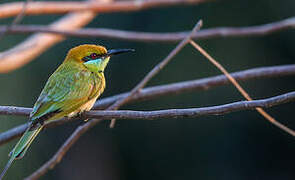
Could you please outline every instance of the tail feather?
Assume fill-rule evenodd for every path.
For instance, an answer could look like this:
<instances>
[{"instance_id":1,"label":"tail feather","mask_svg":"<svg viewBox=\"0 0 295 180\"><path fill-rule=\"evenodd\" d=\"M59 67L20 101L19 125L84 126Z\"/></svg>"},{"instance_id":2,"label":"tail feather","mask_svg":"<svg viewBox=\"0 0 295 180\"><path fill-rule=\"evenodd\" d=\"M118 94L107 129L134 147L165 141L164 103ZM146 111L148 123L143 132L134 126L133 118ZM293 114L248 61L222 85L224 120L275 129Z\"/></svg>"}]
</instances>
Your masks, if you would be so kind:
<instances>
[{"instance_id":1,"label":"tail feather","mask_svg":"<svg viewBox=\"0 0 295 180\"><path fill-rule=\"evenodd\" d=\"M16 145L13 150L9 153L10 158L8 162L0 176L0 180L2 180L2 179L10 166L11 166L12 162L16 159L20 159L24 156L28 149L31 144L40 131L42 130L43 126L39 125L41 126L36 127L35 129L31 130L28 128Z\"/></svg>"},{"instance_id":2,"label":"tail feather","mask_svg":"<svg viewBox=\"0 0 295 180\"><path fill-rule=\"evenodd\" d=\"M0 176L0 180L2 180L7 171L15 159L14 157L11 157L8 162L1 174Z\"/></svg>"},{"instance_id":3,"label":"tail feather","mask_svg":"<svg viewBox=\"0 0 295 180\"><path fill-rule=\"evenodd\" d=\"M23 158L28 149L35 138L39 133L42 130L43 126L39 126L35 129L34 130L30 130L28 129L24 134L15 147L10 154L13 158L13 155L16 159L20 159Z\"/></svg>"}]
</instances>

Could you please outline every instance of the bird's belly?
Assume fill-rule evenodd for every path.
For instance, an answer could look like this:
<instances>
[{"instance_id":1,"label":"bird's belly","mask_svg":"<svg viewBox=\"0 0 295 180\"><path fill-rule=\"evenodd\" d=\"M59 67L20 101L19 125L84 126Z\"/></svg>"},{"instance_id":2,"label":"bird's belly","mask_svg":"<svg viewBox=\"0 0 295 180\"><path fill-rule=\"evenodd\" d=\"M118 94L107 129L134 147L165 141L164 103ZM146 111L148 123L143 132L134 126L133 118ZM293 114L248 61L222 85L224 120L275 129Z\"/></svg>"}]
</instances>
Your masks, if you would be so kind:
<instances>
[{"instance_id":1,"label":"bird's belly","mask_svg":"<svg viewBox=\"0 0 295 180\"><path fill-rule=\"evenodd\" d=\"M86 103L84 104L78 109L72 112L68 115L68 117L72 117L78 114L79 113L86 111L89 111L93 106L96 101L97 97L94 98L90 100Z\"/></svg>"}]
</instances>

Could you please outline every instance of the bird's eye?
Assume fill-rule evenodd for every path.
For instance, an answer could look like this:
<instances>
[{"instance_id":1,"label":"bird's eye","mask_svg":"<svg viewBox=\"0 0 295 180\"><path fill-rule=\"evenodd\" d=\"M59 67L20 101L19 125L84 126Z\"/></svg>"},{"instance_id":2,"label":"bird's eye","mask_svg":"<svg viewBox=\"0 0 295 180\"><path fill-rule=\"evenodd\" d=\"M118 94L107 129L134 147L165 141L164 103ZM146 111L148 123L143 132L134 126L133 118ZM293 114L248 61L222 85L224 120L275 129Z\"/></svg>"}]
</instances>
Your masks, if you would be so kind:
<instances>
[{"instance_id":1,"label":"bird's eye","mask_svg":"<svg viewBox=\"0 0 295 180\"><path fill-rule=\"evenodd\" d=\"M87 61L96 59L100 56L98 54L94 53L90 54L90 55L83 58L81 59L85 62L87 62Z\"/></svg>"},{"instance_id":2,"label":"bird's eye","mask_svg":"<svg viewBox=\"0 0 295 180\"><path fill-rule=\"evenodd\" d=\"M95 53L92 53L90 56L91 59L95 59L99 56Z\"/></svg>"}]
</instances>

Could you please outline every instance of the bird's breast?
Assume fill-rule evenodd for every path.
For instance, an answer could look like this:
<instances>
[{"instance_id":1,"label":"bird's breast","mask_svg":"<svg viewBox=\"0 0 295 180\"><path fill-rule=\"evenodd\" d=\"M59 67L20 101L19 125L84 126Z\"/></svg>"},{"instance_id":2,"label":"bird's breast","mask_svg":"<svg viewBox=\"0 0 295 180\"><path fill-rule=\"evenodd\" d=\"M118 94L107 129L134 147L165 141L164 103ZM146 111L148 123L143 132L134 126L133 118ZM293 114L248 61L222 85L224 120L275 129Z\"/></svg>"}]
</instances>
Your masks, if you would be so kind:
<instances>
[{"instance_id":1,"label":"bird's breast","mask_svg":"<svg viewBox=\"0 0 295 180\"><path fill-rule=\"evenodd\" d=\"M92 94L89 98L89 100L77 109L69 114L68 117L72 117L79 113L83 113L82 112L91 110L91 109L100 95L102 94L105 88L105 79L103 74L101 73L102 74L97 74L93 76L93 84L89 87L93 90L90 90L94 92L90 94Z\"/></svg>"}]
</instances>

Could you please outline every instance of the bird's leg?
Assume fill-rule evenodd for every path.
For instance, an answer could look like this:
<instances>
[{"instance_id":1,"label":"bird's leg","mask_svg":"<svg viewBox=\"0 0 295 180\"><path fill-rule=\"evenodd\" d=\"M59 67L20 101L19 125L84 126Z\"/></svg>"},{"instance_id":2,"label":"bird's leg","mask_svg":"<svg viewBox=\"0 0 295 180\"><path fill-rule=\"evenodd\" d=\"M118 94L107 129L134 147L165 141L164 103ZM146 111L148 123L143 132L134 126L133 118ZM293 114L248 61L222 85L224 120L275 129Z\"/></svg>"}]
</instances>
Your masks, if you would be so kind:
<instances>
[{"instance_id":1,"label":"bird's leg","mask_svg":"<svg viewBox=\"0 0 295 180\"><path fill-rule=\"evenodd\" d=\"M87 118L85 119L84 120L85 123L88 122L89 118Z\"/></svg>"},{"instance_id":2,"label":"bird's leg","mask_svg":"<svg viewBox=\"0 0 295 180\"><path fill-rule=\"evenodd\" d=\"M73 117L76 118L83 120L85 122L89 121L88 120L88 118L85 118L84 112L80 112L78 113Z\"/></svg>"},{"instance_id":3,"label":"bird's leg","mask_svg":"<svg viewBox=\"0 0 295 180\"><path fill-rule=\"evenodd\" d=\"M79 113L85 123L89 120L89 118L85 118L84 113L85 112L80 112L82 113Z\"/></svg>"}]
</instances>

